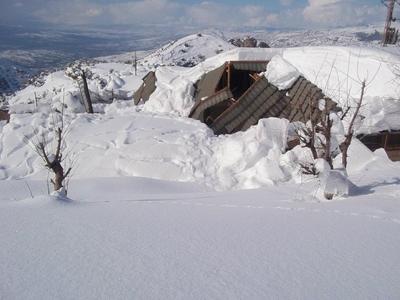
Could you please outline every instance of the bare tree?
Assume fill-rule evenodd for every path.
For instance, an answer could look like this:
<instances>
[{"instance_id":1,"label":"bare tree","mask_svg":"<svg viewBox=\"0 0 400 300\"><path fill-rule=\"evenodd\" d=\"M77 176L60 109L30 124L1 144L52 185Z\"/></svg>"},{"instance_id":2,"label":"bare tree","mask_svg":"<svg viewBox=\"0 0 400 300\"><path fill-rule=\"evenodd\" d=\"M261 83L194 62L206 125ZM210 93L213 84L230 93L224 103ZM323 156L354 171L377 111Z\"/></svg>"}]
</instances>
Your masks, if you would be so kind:
<instances>
[{"instance_id":1,"label":"bare tree","mask_svg":"<svg viewBox=\"0 0 400 300\"><path fill-rule=\"evenodd\" d=\"M62 164L63 160L62 148L64 136L63 135L63 127L59 127L55 130L56 138L56 147L55 154L51 155L46 146L46 139L43 139L34 145L35 149L38 154L43 160L45 162L45 166L54 173L54 177L51 181L54 187L54 191L60 190L63 186L64 181L69 175L72 169L70 166L65 173L64 168Z\"/></svg>"},{"instance_id":2,"label":"bare tree","mask_svg":"<svg viewBox=\"0 0 400 300\"><path fill-rule=\"evenodd\" d=\"M309 149L314 160L321 158L326 160L331 168L333 170L333 162L331 148L332 129L333 121L330 116L331 111L327 104L327 99L320 99L324 101L324 107L320 114L319 118L313 116L313 110L311 109L308 118L303 112L303 120L307 121L306 124L300 125L296 127L296 134L302 147ZM317 169L313 163L309 163L301 162L300 165L304 174L317 175ZM320 103L313 103L311 97L309 96L309 103L310 107L315 107L315 109L319 109Z\"/></svg>"},{"instance_id":3,"label":"bare tree","mask_svg":"<svg viewBox=\"0 0 400 300\"><path fill-rule=\"evenodd\" d=\"M25 136L24 140L27 144L32 146L33 150L41 157L47 169L53 173L53 178L50 180L53 185L54 191L58 191L62 188L65 188L64 184L67 178L70 176L72 168L72 162L68 168L65 162L65 158L69 156L66 152L66 146L65 139L69 129L64 127L64 116L63 110L55 115L53 114L53 122L54 130L50 131L53 135L52 143L47 139L46 132L40 135L36 131L32 137ZM66 188L64 193L67 193Z\"/></svg>"},{"instance_id":4,"label":"bare tree","mask_svg":"<svg viewBox=\"0 0 400 300\"><path fill-rule=\"evenodd\" d=\"M358 117L363 101L365 93L366 86L366 82L365 79L362 83L361 88L361 94L356 106L355 110L351 118L344 141L341 143L339 147L342 154L342 166L347 169L348 150L351 144L354 134L354 127L357 116ZM343 114L342 119L344 119L344 118L350 110L350 105L345 111L344 116Z\"/></svg>"},{"instance_id":5,"label":"bare tree","mask_svg":"<svg viewBox=\"0 0 400 300\"><path fill-rule=\"evenodd\" d=\"M309 149L314 160L323 158L328 163L331 169L334 169L333 160L337 153L332 150L332 130L334 122L331 116L331 112L325 100L325 105L318 122L316 119L312 118L305 124L296 127L296 133L302 147ZM366 82L364 80L362 84L360 97L351 116L349 125L346 132L344 141L339 146L339 153L342 153L342 164L345 169L347 166L348 150L354 136L354 131L355 122L359 114L363 101L366 86ZM309 163L300 162L300 165L302 169L303 173L317 175L315 166ZM353 107L349 105L343 109L342 121L351 112Z\"/></svg>"}]
</instances>

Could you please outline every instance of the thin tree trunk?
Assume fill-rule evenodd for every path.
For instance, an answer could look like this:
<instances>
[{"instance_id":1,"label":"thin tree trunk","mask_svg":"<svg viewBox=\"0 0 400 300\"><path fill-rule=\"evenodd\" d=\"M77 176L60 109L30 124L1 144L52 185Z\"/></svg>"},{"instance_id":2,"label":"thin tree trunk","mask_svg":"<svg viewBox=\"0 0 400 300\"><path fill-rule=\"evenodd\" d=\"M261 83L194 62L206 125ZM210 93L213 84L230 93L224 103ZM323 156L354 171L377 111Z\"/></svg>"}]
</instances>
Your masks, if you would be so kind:
<instances>
[{"instance_id":1,"label":"thin tree trunk","mask_svg":"<svg viewBox=\"0 0 400 300\"><path fill-rule=\"evenodd\" d=\"M347 169L348 159L348 150L352 140L354 133L354 124L356 119L358 115L363 102L364 94L365 94L366 82L364 81L362 82L361 93L360 98L358 103L357 104L356 110L353 115L348 128L347 134L345 135L345 139L343 143L340 145L340 149L342 153L342 166Z\"/></svg>"}]
</instances>

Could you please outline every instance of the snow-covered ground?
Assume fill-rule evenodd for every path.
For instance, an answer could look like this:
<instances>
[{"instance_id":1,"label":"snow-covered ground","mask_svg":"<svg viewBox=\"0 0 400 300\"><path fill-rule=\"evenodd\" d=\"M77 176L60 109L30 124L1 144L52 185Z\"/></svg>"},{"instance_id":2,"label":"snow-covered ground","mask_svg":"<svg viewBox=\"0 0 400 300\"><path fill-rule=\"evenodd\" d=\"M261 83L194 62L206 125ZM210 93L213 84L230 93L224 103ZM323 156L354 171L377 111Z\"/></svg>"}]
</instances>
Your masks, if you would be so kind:
<instances>
[{"instance_id":1,"label":"snow-covered ground","mask_svg":"<svg viewBox=\"0 0 400 300\"><path fill-rule=\"evenodd\" d=\"M310 202L309 187L281 186L266 189L223 193L208 192L197 186L136 178L78 180L71 184L71 202L41 196L16 202L12 197L25 197L30 194L23 181L0 182L2 193L0 205L0 236L2 243L0 250L0 292L3 299L188 299L220 298L243 299L285 298L293 299L397 299L400 294L400 219L398 177L386 182L380 176L358 180L362 187L359 194L343 201L320 203ZM40 194L43 182L28 182L34 194Z\"/></svg>"},{"instance_id":2,"label":"snow-covered ground","mask_svg":"<svg viewBox=\"0 0 400 300\"><path fill-rule=\"evenodd\" d=\"M72 69L48 74L42 86L30 86L8 99L11 116L10 124L0 123L0 299L202 299L206 298L261 299L269 298L300 299L394 299L400 298L400 163L390 162L382 149L372 153L356 139L350 148L348 174L353 184L349 197L326 201L320 199L321 183L319 179L301 174L298 161L309 158L301 146L285 153L286 137L290 128L286 120L266 119L247 131L228 136L215 136L206 125L186 117L193 103L192 84L205 72L219 66L227 60L250 59L273 59L275 65L284 71L265 74L277 78L288 70L289 77L301 74L317 84L341 106L359 98L361 80L368 80L362 119L357 126L358 132L386 129L400 129L398 75L399 56L390 51L361 47L310 47L287 49L232 49L217 35L190 36L167 46L142 59L136 77L129 55L101 58L102 62L87 64L90 91L95 97L95 115L85 114L78 87L70 76ZM54 127L61 114L56 112L64 111L64 122L68 128L66 138L66 164L73 164L73 174L68 186L68 198L48 194L48 175L41 160L27 141L43 137L52 144ZM157 67L157 90L145 105L134 106L131 99L143 76ZM182 59L196 58L204 55L194 68L177 67ZM338 125L334 134L338 137L342 134ZM291 78L284 77L286 86Z\"/></svg>"}]
</instances>

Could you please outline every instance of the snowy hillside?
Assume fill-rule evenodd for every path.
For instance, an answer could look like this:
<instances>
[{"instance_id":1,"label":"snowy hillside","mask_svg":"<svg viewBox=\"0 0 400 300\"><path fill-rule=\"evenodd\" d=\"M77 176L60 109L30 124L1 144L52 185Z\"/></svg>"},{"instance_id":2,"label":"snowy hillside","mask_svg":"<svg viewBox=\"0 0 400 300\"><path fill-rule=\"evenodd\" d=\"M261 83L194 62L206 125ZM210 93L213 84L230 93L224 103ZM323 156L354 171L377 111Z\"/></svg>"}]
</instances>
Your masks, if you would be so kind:
<instances>
[{"instance_id":1,"label":"snowy hillside","mask_svg":"<svg viewBox=\"0 0 400 300\"><path fill-rule=\"evenodd\" d=\"M261 41L265 42L270 46L275 48L286 47L320 46L378 46L382 39L381 33L383 30L384 24L366 26L342 28L326 30L311 30L273 31L240 32L230 32L225 35L230 38L249 36L252 36Z\"/></svg>"},{"instance_id":2,"label":"snowy hillside","mask_svg":"<svg viewBox=\"0 0 400 300\"><path fill-rule=\"evenodd\" d=\"M235 47L217 36L199 33L200 34L191 35L176 41L173 41L154 52L143 60L142 64L148 68L160 65L173 65L185 67L190 67L194 66L208 58L234 48Z\"/></svg>"},{"instance_id":3,"label":"snowy hillside","mask_svg":"<svg viewBox=\"0 0 400 300\"><path fill-rule=\"evenodd\" d=\"M134 50L154 49L167 42L185 35L184 28L180 34L162 28L154 29L150 31L142 30L138 27L132 29L125 26L120 27L116 26L99 27L94 29L89 27L79 27L63 29L46 26L18 26L6 25L4 21L0 26L0 93L12 93L24 87L32 76L37 76L41 73L63 68L68 64L77 59L86 59L113 54L123 53Z\"/></svg>"},{"instance_id":4,"label":"snowy hillside","mask_svg":"<svg viewBox=\"0 0 400 300\"><path fill-rule=\"evenodd\" d=\"M293 299L396 299L400 294L400 248L399 163L391 162L382 148L372 153L356 139L350 148L348 174L352 183L348 197L327 201L321 198L322 179L301 173L299 161L311 159L310 153L300 146L286 151L287 136L292 129L287 120L271 118L262 120L245 132L216 136L204 123L186 117L194 103L193 85L202 75L229 60L273 60L284 65L273 75L282 80L289 68L291 74L302 75L318 85L341 106L358 100L362 80L368 80L365 101L356 129L358 133L400 128L399 56L390 51L373 47L318 47L255 49L234 48L215 33L188 36L151 53L140 52L137 76L132 63L132 53L85 62L80 66L87 71L89 88L94 100L94 114L85 113L78 86L71 75L78 65L46 75L41 86L30 85L7 99L12 118L9 123L0 120L0 252L0 298L63 299L199 299L210 298L253 299L278 298ZM58 193L48 194L48 173L31 143L40 138L54 146L54 129L59 123L62 111L66 130L65 163L73 167L67 198ZM146 104L133 105L132 95L142 82L142 77L150 70L156 70L157 89ZM343 137L344 129L341 123L335 127L335 139Z\"/></svg>"}]
</instances>

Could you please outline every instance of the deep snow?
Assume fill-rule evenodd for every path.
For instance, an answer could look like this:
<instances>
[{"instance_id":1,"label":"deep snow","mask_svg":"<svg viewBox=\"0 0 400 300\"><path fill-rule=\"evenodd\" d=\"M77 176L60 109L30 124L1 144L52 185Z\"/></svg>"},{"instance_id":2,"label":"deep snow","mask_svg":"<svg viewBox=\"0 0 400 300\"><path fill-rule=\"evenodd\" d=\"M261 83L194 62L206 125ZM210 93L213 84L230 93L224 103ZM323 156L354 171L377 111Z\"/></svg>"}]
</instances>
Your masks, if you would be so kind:
<instances>
[{"instance_id":1,"label":"deep snow","mask_svg":"<svg viewBox=\"0 0 400 300\"><path fill-rule=\"evenodd\" d=\"M0 181L1 189L12 186L9 199L0 201L0 237L3 242L0 251L0 293L4 299L127 299L199 299L210 298L257 299L274 298L297 299L396 299L400 294L400 240L399 236L400 224L398 178L386 183L377 178L377 184L364 186L358 195L346 200L322 203L310 202L309 186L289 186L247 191L218 193L202 191L200 187L137 178L76 180L71 188L71 203L42 196L20 201L10 199L20 190L28 192L22 181ZM35 194L35 186L44 186L43 182L28 182Z\"/></svg>"}]
</instances>

